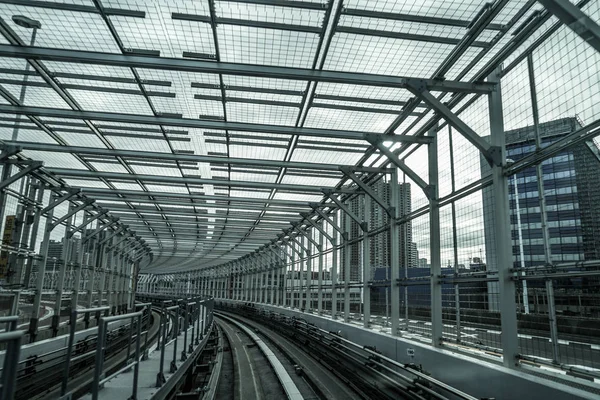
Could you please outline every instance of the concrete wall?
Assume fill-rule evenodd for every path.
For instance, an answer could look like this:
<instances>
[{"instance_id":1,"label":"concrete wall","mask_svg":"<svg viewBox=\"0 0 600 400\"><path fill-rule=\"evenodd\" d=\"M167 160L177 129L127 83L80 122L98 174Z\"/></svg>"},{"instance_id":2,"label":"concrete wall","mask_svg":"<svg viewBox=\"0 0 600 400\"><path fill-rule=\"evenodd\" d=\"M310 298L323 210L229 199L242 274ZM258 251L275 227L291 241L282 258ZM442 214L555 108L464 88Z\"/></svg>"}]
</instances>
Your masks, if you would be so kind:
<instances>
[{"instance_id":1,"label":"concrete wall","mask_svg":"<svg viewBox=\"0 0 600 400\"><path fill-rule=\"evenodd\" d=\"M402 363L412 362L419 364L435 378L478 398L545 400L558 400L599 399L598 395L530 375L523 369L511 370L500 365L470 357L447 350L437 349L422 343L402 338L395 338L388 335L313 314L304 313L292 309L259 304L255 307L291 316L301 317L321 328L330 331L341 331L341 336L360 345L373 345L386 356ZM412 360L407 354L407 348L415 349ZM241 303L227 300L217 300L222 302Z\"/></svg>"}]
</instances>

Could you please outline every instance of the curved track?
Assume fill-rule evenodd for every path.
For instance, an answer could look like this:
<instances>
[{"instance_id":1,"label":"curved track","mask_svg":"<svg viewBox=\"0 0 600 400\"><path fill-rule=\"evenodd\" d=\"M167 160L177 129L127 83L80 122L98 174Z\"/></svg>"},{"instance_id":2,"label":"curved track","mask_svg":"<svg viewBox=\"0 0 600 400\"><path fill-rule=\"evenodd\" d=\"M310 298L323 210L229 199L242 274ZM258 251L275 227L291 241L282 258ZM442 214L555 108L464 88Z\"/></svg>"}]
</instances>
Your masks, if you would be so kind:
<instances>
[{"instance_id":1,"label":"curved track","mask_svg":"<svg viewBox=\"0 0 600 400\"><path fill-rule=\"evenodd\" d=\"M248 400L252 399L277 400L288 398L295 399L314 398L314 395L306 397L302 394L275 354L269 351L268 347L249 329L238 323L226 317L221 316L216 318L218 324L224 333L227 343L224 347L228 347L232 353L234 367L233 372L233 381L220 386L214 398L223 399ZM233 390L227 389L233 382ZM307 388L303 388L302 392L306 392Z\"/></svg>"},{"instance_id":2,"label":"curved track","mask_svg":"<svg viewBox=\"0 0 600 400\"><path fill-rule=\"evenodd\" d=\"M17 380L17 390L15 394L15 400L43 399L55 399L60 397L60 388L63 377L63 367L65 348L48 354L32 357L20 363L20 368ZM93 377L96 347L96 336L95 334L75 343L71 360L68 389L76 398L87 391ZM128 341L135 344L129 328L121 327L111 331L107 337L106 358L105 370L108 374L112 370L116 370L127 359L127 347ZM160 319L158 311L153 311L152 315L144 316L143 327L148 330L148 349L154 344L159 329ZM142 341L146 339L142 335ZM132 349L136 346L132 344Z\"/></svg>"}]
</instances>

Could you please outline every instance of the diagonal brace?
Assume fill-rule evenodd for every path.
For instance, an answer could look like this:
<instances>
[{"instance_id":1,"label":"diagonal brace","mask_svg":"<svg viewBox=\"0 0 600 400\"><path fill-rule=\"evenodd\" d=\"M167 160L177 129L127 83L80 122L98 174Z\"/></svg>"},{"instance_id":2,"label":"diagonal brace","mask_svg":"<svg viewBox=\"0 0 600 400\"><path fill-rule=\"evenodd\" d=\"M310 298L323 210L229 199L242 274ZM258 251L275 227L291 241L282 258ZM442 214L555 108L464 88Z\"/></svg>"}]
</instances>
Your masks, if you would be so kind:
<instances>
[{"instance_id":1,"label":"diagonal brace","mask_svg":"<svg viewBox=\"0 0 600 400\"><path fill-rule=\"evenodd\" d=\"M477 148L491 165L502 166L503 162L500 148L496 146L492 146L480 136L454 113L444 104L427 90L424 81L420 80L410 80L407 89L424 102L431 107L445 119L448 123L456 129L472 144Z\"/></svg>"},{"instance_id":2,"label":"diagonal brace","mask_svg":"<svg viewBox=\"0 0 600 400\"><path fill-rule=\"evenodd\" d=\"M324 188L323 193L327 196L344 212L353 220L363 229L363 223L362 219L357 216L344 204L335 196L331 190L325 189Z\"/></svg>"},{"instance_id":3,"label":"diagonal brace","mask_svg":"<svg viewBox=\"0 0 600 400\"><path fill-rule=\"evenodd\" d=\"M299 236L301 236L303 235L293 236L292 235L293 232L288 232L289 241L291 242L292 241L296 243L309 255L311 254L310 250L303 244L301 240L299 240Z\"/></svg>"},{"instance_id":4,"label":"diagonal brace","mask_svg":"<svg viewBox=\"0 0 600 400\"><path fill-rule=\"evenodd\" d=\"M53 223L52 224L52 230L73 215L78 212L92 204L95 200L91 199L85 199L82 204L76 207L71 210L66 214Z\"/></svg>"},{"instance_id":5,"label":"diagonal brace","mask_svg":"<svg viewBox=\"0 0 600 400\"><path fill-rule=\"evenodd\" d=\"M81 189L68 189L67 193L58 198L53 202L48 205L48 206L41 210L41 214L45 214L46 213L57 206L77 195L81 192Z\"/></svg>"},{"instance_id":6,"label":"diagonal brace","mask_svg":"<svg viewBox=\"0 0 600 400\"><path fill-rule=\"evenodd\" d=\"M4 181L0 182L0 190L2 190L18 180L31 172L36 170L43 166L43 162L39 161L33 161L27 166L21 170Z\"/></svg>"},{"instance_id":7,"label":"diagonal brace","mask_svg":"<svg viewBox=\"0 0 600 400\"><path fill-rule=\"evenodd\" d=\"M124 225L120 227L101 241L100 241L98 245L103 245L114 237L118 235L124 231L127 227L128 226ZM108 247L107 250L109 249Z\"/></svg>"},{"instance_id":8,"label":"diagonal brace","mask_svg":"<svg viewBox=\"0 0 600 400\"><path fill-rule=\"evenodd\" d=\"M3 145L2 147L2 151L0 154L0 162L4 162L5 161L10 157L15 155L21 152L22 148L18 146L12 145Z\"/></svg>"},{"instance_id":9,"label":"diagonal brace","mask_svg":"<svg viewBox=\"0 0 600 400\"><path fill-rule=\"evenodd\" d=\"M97 214L83 222L82 224L78 226L74 229L67 233L67 237L69 238L73 236L76 232L81 231L84 227L88 225L92 222L103 216L108 213L108 210L102 210L97 213Z\"/></svg>"},{"instance_id":10,"label":"diagonal brace","mask_svg":"<svg viewBox=\"0 0 600 400\"><path fill-rule=\"evenodd\" d=\"M334 223L334 221L326 214L321 210L319 209L320 205L317 203L310 203L309 206L314 209L315 212L322 218L326 221L345 239L347 239L348 233L344 232L341 228L341 227Z\"/></svg>"},{"instance_id":11,"label":"diagonal brace","mask_svg":"<svg viewBox=\"0 0 600 400\"><path fill-rule=\"evenodd\" d=\"M574 4L568 1L554 0L538 0L549 12L555 15L558 19L572 30L584 40L590 44L597 52L600 52L600 26Z\"/></svg>"},{"instance_id":12,"label":"diagonal brace","mask_svg":"<svg viewBox=\"0 0 600 400\"><path fill-rule=\"evenodd\" d=\"M392 214L392 210L389 204L379 196L352 171L351 168L344 167L340 167L340 171L346 176L356 183L366 194L374 200L391 216Z\"/></svg>"},{"instance_id":13,"label":"diagonal brace","mask_svg":"<svg viewBox=\"0 0 600 400\"><path fill-rule=\"evenodd\" d=\"M383 141L373 138L369 138L371 144L375 147L382 153L397 167L403 172L421 188L429 198L430 189L428 184L415 172L411 168L407 166L403 160L402 160L387 147L383 143Z\"/></svg>"},{"instance_id":14,"label":"diagonal brace","mask_svg":"<svg viewBox=\"0 0 600 400\"><path fill-rule=\"evenodd\" d=\"M304 219L305 220L316 229L331 242L335 241L334 240L332 236L328 234L326 230L322 228L319 224L315 223L310 217L308 213L300 213L300 214Z\"/></svg>"},{"instance_id":15,"label":"diagonal brace","mask_svg":"<svg viewBox=\"0 0 600 400\"><path fill-rule=\"evenodd\" d=\"M308 233L300 228L300 223L294 221L290 221L290 223L296 230L298 232L302 235L307 238L307 240L311 242L320 252L321 248L321 247Z\"/></svg>"}]
</instances>

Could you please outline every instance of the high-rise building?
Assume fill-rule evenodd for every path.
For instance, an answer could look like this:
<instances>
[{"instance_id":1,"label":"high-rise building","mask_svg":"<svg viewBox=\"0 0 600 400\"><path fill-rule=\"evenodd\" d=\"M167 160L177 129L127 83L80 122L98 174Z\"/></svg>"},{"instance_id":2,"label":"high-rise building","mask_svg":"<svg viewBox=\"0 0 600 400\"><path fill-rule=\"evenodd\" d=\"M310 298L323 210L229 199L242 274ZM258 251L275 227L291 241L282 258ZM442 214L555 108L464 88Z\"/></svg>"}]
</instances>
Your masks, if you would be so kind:
<instances>
[{"instance_id":1,"label":"high-rise building","mask_svg":"<svg viewBox=\"0 0 600 400\"><path fill-rule=\"evenodd\" d=\"M593 140L576 145L542 162L543 183L546 202L551 261L555 263L560 263L596 259L600 258L600 204L596 201L600 187L600 150ZM542 265L546 264L536 169L531 167L508 178L513 261L514 267ZM517 161L535 151L535 129L532 125L515 130L506 132L506 142L507 158ZM489 270L496 270L494 235L495 231L494 210L494 200L492 188L485 188L483 192L483 208L487 266ZM540 124L539 129L542 147L557 141L582 126L576 118L565 118ZM494 303L494 296L498 291L497 284L491 284L489 289L490 293L490 304ZM482 177L490 173L489 163L482 159L481 163Z\"/></svg>"},{"instance_id":2,"label":"high-rise building","mask_svg":"<svg viewBox=\"0 0 600 400\"><path fill-rule=\"evenodd\" d=\"M371 280L373 276L373 271L377 268L390 266L390 238L389 231L370 237L370 250ZM399 229L399 257L401 269L405 266L411 268L418 266L418 252L416 243L412 242L412 222L408 222ZM357 281L362 279L361 269L362 261L362 243L350 244L350 281ZM371 229L387 225L390 220L386 211L375 201L371 201L369 227ZM398 209L399 215L405 215L411 212L411 183L400 183L399 188L399 200ZM370 188L384 201L390 203L390 183L381 179ZM356 215L360 217L364 216L364 196L358 196L350 201L349 208ZM357 223L350 219L349 239L354 239L362 236L362 231ZM344 261L346 256L342 250L339 280L344 280L345 274ZM341 222L344 229L348 217L342 212Z\"/></svg>"}]
</instances>

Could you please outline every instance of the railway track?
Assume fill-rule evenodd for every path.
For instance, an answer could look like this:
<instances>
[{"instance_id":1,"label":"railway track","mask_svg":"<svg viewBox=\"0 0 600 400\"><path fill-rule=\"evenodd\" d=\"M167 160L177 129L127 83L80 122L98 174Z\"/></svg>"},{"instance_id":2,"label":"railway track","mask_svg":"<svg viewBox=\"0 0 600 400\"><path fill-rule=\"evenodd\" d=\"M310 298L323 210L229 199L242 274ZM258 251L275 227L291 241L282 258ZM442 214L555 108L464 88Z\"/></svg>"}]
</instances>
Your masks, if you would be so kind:
<instances>
[{"instance_id":1,"label":"railway track","mask_svg":"<svg viewBox=\"0 0 600 400\"><path fill-rule=\"evenodd\" d=\"M215 399L239 399L243 400L250 399L278 400L287 398L296 400L318 398L307 384L302 385L299 379L293 379L289 372L292 367L285 367L280 359L266 343L247 326L225 315L219 315L215 320L224 334L225 342L222 348L230 350L234 367L232 372L233 378L228 381L221 379L222 383L215 392Z\"/></svg>"},{"instance_id":2,"label":"railway track","mask_svg":"<svg viewBox=\"0 0 600 400\"><path fill-rule=\"evenodd\" d=\"M66 351L66 346L48 353L31 356L20 362L17 378L17 389L15 393L15 400L55 399L60 398L60 389L64 374L63 367ZM76 342L72 352L68 384L68 391L73 393L73 398L77 398L88 391L93 377L96 349L96 332ZM124 325L110 331L107 339L105 369L107 375L116 370L126 362L134 353L132 349L135 342L134 329L129 325ZM155 310L143 316L142 323L142 331L147 331L148 336L147 345L150 349L156 342L160 323L159 310ZM142 342L146 342L144 336Z\"/></svg>"}]
</instances>

